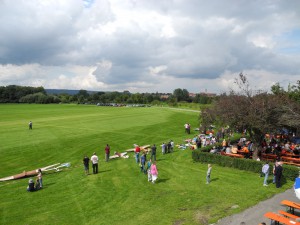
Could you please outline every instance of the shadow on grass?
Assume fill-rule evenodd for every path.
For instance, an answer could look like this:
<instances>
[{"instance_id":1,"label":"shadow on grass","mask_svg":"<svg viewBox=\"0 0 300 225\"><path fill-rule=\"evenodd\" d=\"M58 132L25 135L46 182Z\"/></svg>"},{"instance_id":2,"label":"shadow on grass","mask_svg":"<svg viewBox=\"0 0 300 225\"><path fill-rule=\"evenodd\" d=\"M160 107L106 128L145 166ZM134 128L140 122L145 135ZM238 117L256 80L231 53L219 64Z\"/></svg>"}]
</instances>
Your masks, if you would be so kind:
<instances>
[{"instance_id":1,"label":"shadow on grass","mask_svg":"<svg viewBox=\"0 0 300 225\"><path fill-rule=\"evenodd\" d=\"M112 170L104 170L102 171L103 170L99 171L99 173L103 173L111 171Z\"/></svg>"},{"instance_id":2,"label":"shadow on grass","mask_svg":"<svg viewBox=\"0 0 300 225\"><path fill-rule=\"evenodd\" d=\"M212 182L219 180L219 178L215 178L211 179L211 183Z\"/></svg>"},{"instance_id":3,"label":"shadow on grass","mask_svg":"<svg viewBox=\"0 0 300 225\"><path fill-rule=\"evenodd\" d=\"M159 179L158 178L157 183L164 183L170 179Z\"/></svg>"},{"instance_id":4,"label":"shadow on grass","mask_svg":"<svg viewBox=\"0 0 300 225\"><path fill-rule=\"evenodd\" d=\"M163 161L167 159L160 158L162 159L158 159L155 161Z\"/></svg>"},{"instance_id":5,"label":"shadow on grass","mask_svg":"<svg viewBox=\"0 0 300 225\"><path fill-rule=\"evenodd\" d=\"M46 185L42 185L44 186L39 190L47 189L48 187L53 185L57 183L51 182L53 183L46 183Z\"/></svg>"},{"instance_id":6,"label":"shadow on grass","mask_svg":"<svg viewBox=\"0 0 300 225\"><path fill-rule=\"evenodd\" d=\"M283 175L281 181L281 186L287 183L287 181L285 177Z\"/></svg>"}]
</instances>

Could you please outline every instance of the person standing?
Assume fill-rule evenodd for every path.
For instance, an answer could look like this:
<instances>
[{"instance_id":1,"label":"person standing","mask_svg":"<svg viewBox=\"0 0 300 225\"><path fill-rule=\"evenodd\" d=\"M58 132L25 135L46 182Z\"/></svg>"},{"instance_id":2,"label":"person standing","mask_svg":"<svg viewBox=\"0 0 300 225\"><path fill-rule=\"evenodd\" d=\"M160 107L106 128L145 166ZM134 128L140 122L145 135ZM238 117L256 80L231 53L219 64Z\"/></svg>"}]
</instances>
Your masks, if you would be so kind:
<instances>
[{"instance_id":1,"label":"person standing","mask_svg":"<svg viewBox=\"0 0 300 225\"><path fill-rule=\"evenodd\" d=\"M174 150L174 145L175 145L173 140L170 141L171 146L170 151L173 152Z\"/></svg>"},{"instance_id":2,"label":"person standing","mask_svg":"<svg viewBox=\"0 0 300 225\"><path fill-rule=\"evenodd\" d=\"M196 140L196 145L197 149L200 149L201 147L201 141L199 137L197 137Z\"/></svg>"},{"instance_id":3,"label":"person standing","mask_svg":"<svg viewBox=\"0 0 300 225\"><path fill-rule=\"evenodd\" d=\"M156 181L158 177L158 173L156 165L156 162L154 161L151 166L150 170L151 170L152 183L154 184Z\"/></svg>"},{"instance_id":4,"label":"person standing","mask_svg":"<svg viewBox=\"0 0 300 225\"><path fill-rule=\"evenodd\" d=\"M206 184L209 184L210 182L210 177L212 168L211 164L208 164L208 167L206 179Z\"/></svg>"},{"instance_id":5,"label":"person standing","mask_svg":"<svg viewBox=\"0 0 300 225\"><path fill-rule=\"evenodd\" d=\"M32 121L30 121L29 124L29 130L32 130Z\"/></svg>"},{"instance_id":6,"label":"person standing","mask_svg":"<svg viewBox=\"0 0 300 225\"><path fill-rule=\"evenodd\" d=\"M148 182L152 181L151 169L152 161L150 158L149 161L147 163L147 170L148 178Z\"/></svg>"},{"instance_id":7,"label":"person standing","mask_svg":"<svg viewBox=\"0 0 300 225\"><path fill-rule=\"evenodd\" d=\"M283 169L282 166L282 162L278 162L278 166L275 168L276 184L276 188L280 188L281 186L281 181Z\"/></svg>"},{"instance_id":8,"label":"person standing","mask_svg":"<svg viewBox=\"0 0 300 225\"><path fill-rule=\"evenodd\" d=\"M93 174L97 174L98 172L98 159L99 161L97 154L96 156L96 152L94 152L91 158L93 170Z\"/></svg>"},{"instance_id":9,"label":"person standing","mask_svg":"<svg viewBox=\"0 0 300 225\"><path fill-rule=\"evenodd\" d=\"M162 154L164 155L166 152L166 144L164 143L163 142L161 146L162 148Z\"/></svg>"},{"instance_id":10,"label":"person standing","mask_svg":"<svg viewBox=\"0 0 300 225\"><path fill-rule=\"evenodd\" d=\"M141 157L141 172L145 173L146 175L146 168L145 170L146 160L147 160L146 157L146 153L144 152Z\"/></svg>"},{"instance_id":11,"label":"person standing","mask_svg":"<svg viewBox=\"0 0 300 225\"><path fill-rule=\"evenodd\" d=\"M37 177L39 182L39 186L41 189L43 185L42 178L42 173L41 169L38 169L38 173Z\"/></svg>"},{"instance_id":12,"label":"person standing","mask_svg":"<svg viewBox=\"0 0 300 225\"><path fill-rule=\"evenodd\" d=\"M38 176L36 179L35 187L34 187L36 191L41 189L41 187L40 182Z\"/></svg>"},{"instance_id":13,"label":"person standing","mask_svg":"<svg viewBox=\"0 0 300 225\"><path fill-rule=\"evenodd\" d=\"M140 150L141 150L139 146L137 144L135 148L135 153L136 163L139 163L140 159L139 158Z\"/></svg>"},{"instance_id":14,"label":"person standing","mask_svg":"<svg viewBox=\"0 0 300 225\"><path fill-rule=\"evenodd\" d=\"M166 149L167 147L167 149L166 153L170 153L171 151L171 142L170 140L167 144Z\"/></svg>"},{"instance_id":15,"label":"person standing","mask_svg":"<svg viewBox=\"0 0 300 225\"><path fill-rule=\"evenodd\" d=\"M153 146L151 148L151 159L152 161L156 161L156 151L157 149L155 144L153 144Z\"/></svg>"},{"instance_id":16,"label":"person standing","mask_svg":"<svg viewBox=\"0 0 300 225\"><path fill-rule=\"evenodd\" d=\"M190 134L191 125L189 123L187 129L188 134Z\"/></svg>"},{"instance_id":17,"label":"person standing","mask_svg":"<svg viewBox=\"0 0 300 225\"><path fill-rule=\"evenodd\" d=\"M185 129L185 133L188 133L188 123L187 123L184 125Z\"/></svg>"},{"instance_id":18,"label":"person standing","mask_svg":"<svg viewBox=\"0 0 300 225\"><path fill-rule=\"evenodd\" d=\"M89 174L89 158L86 154L83 159L83 163L86 176L87 175Z\"/></svg>"},{"instance_id":19,"label":"person standing","mask_svg":"<svg viewBox=\"0 0 300 225\"><path fill-rule=\"evenodd\" d=\"M263 165L262 170L263 175L264 173L264 181L263 186L268 186L267 182L269 173L269 163L267 162Z\"/></svg>"},{"instance_id":20,"label":"person standing","mask_svg":"<svg viewBox=\"0 0 300 225\"><path fill-rule=\"evenodd\" d=\"M276 176L275 172L278 165L278 162L276 161L273 166L273 172L272 170L273 174L273 184L277 183L276 182Z\"/></svg>"},{"instance_id":21,"label":"person standing","mask_svg":"<svg viewBox=\"0 0 300 225\"><path fill-rule=\"evenodd\" d=\"M105 159L107 163L109 161L110 153L110 146L107 144L105 148Z\"/></svg>"}]
</instances>

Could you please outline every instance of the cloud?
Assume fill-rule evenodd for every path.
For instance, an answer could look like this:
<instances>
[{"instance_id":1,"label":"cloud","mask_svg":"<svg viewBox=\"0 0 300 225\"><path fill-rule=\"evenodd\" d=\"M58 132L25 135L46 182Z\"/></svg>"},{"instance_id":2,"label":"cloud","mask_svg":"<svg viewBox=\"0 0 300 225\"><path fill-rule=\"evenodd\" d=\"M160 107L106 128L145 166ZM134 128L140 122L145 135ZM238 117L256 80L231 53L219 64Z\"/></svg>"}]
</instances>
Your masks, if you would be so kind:
<instances>
[{"instance_id":1,"label":"cloud","mask_svg":"<svg viewBox=\"0 0 300 225\"><path fill-rule=\"evenodd\" d=\"M264 1L259 4L255 1L229 1L163 0L158 2L142 0L137 1L131 0L118 1L110 0L86 0L80 1L66 0L40 1L36 0L30 1L20 0L17 5L14 1L2 0L0 4L0 27L2 35L0 37L0 85L18 84L23 85L42 85L46 88L84 89L104 91L123 90L138 92L171 92L177 88L184 88L192 92L207 90L213 92L220 92L242 71L247 71L248 75L268 87L277 82L285 85L300 79L300 42L299 37L300 1Z\"/></svg>"}]
</instances>

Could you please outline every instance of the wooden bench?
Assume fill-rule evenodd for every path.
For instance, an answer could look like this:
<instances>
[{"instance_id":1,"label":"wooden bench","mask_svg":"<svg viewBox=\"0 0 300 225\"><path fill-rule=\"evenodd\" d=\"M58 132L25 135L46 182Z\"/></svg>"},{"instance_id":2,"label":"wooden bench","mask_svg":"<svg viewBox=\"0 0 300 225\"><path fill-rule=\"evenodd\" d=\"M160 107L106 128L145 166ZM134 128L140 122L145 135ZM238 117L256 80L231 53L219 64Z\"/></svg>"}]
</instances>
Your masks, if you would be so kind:
<instances>
[{"instance_id":1,"label":"wooden bench","mask_svg":"<svg viewBox=\"0 0 300 225\"><path fill-rule=\"evenodd\" d=\"M270 161L269 160L273 161L277 159L277 155L272 154L268 154L264 153L262 154L261 155L262 159L266 160Z\"/></svg>"},{"instance_id":2,"label":"wooden bench","mask_svg":"<svg viewBox=\"0 0 300 225\"><path fill-rule=\"evenodd\" d=\"M284 162L284 161L281 163L289 165L300 166L299 164L291 162Z\"/></svg>"},{"instance_id":3,"label":"wooden bench","mask_svg":"<svg viewBox=\"0 0 300 225\"><path fill-rule=\"evenodd\" d=\"M225 153L224 155L226 156L238 158L244 158L244 155L231 153Z\"/></svg>"},{"instance_id":4,"label":"wooden bench","mask_svg":"<svg viewBox=\"0 0 300 225\"><path fill-rule=\"evenodd\" d=\"M295 155L292 153L283 153L285 154L281 154L281 156L291 157L295 157L296 158L300 156Z\"/></svg>"},{"instance_id":5,"label":"wooden bench","mask_svg":"<svg viewBox=\"0 0 300 225\"><path fill-rule=\"evenodd\" d=\"M300 225L300 222L297 222L293 219L288 218L278 214L272 212L268 212L264 214L265 217L270 219L274 221L275 221L275 225L283 224L288 225Z\"/></svg>"},{"instance_id":6,"label":"wooden bench","mask_svg":"<svg viewBox=\"0 0 300 225\"><path fill-rule=\"evenodd\" d=\"M286 217L293 219L299 219L300 217L293 214L291 214L285 211L281 210L279 210L278 213Z\"/></svg>"},{"instance_id":7,"label":"wooden bench","mask_svg":"<svg viewBox=\"0 0 300 225\"><path fill-rule=\"evenodd\" d=\"M281 200L281 204L287 206L289 208L289 212L292 212L290 213L295 214L294 210L295 212L295 208L296 209L300 210L300 204L287 200L283 200L282 202Z\"/></svg>"},{"instance_id":8,"label":"wooden bench","mask_svg":"<svg viewBox=\"0 0 300 225\"><path fill-rule=\"evenodd\" d=\"M299 165L300 165L300 159L299 158L295 158L284 156L281 157L281 158L283 162L287 162L292 163Z\"/></svg>"}]
</instances>

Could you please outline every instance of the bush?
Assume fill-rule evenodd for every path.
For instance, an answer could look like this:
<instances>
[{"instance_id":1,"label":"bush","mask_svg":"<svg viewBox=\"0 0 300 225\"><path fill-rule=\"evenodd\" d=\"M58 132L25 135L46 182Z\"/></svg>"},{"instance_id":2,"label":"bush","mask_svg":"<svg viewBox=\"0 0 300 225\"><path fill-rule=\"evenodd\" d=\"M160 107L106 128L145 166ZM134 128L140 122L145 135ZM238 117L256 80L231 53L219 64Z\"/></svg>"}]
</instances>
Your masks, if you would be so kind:
<instances>
[{"instance_id":1,"label":"bush","mask_svg":"<svg viewBox=\"0 0 300 225\"><path fill-rule=\"evenodd\" d=\"M207 163L216 164L225 167L229 167L247 171L255 172L256 173L260 173L263 165L266 162L248 159L240 158L233 158L216 154L206 153L208 152L203 152L200 150L196 150L192 152L192 157L195 162ZM289 165L283 165L283 175L286 179L290 180L294 180L299 175L299 171L298 167Z\"/></svg>"}]
</instances>

